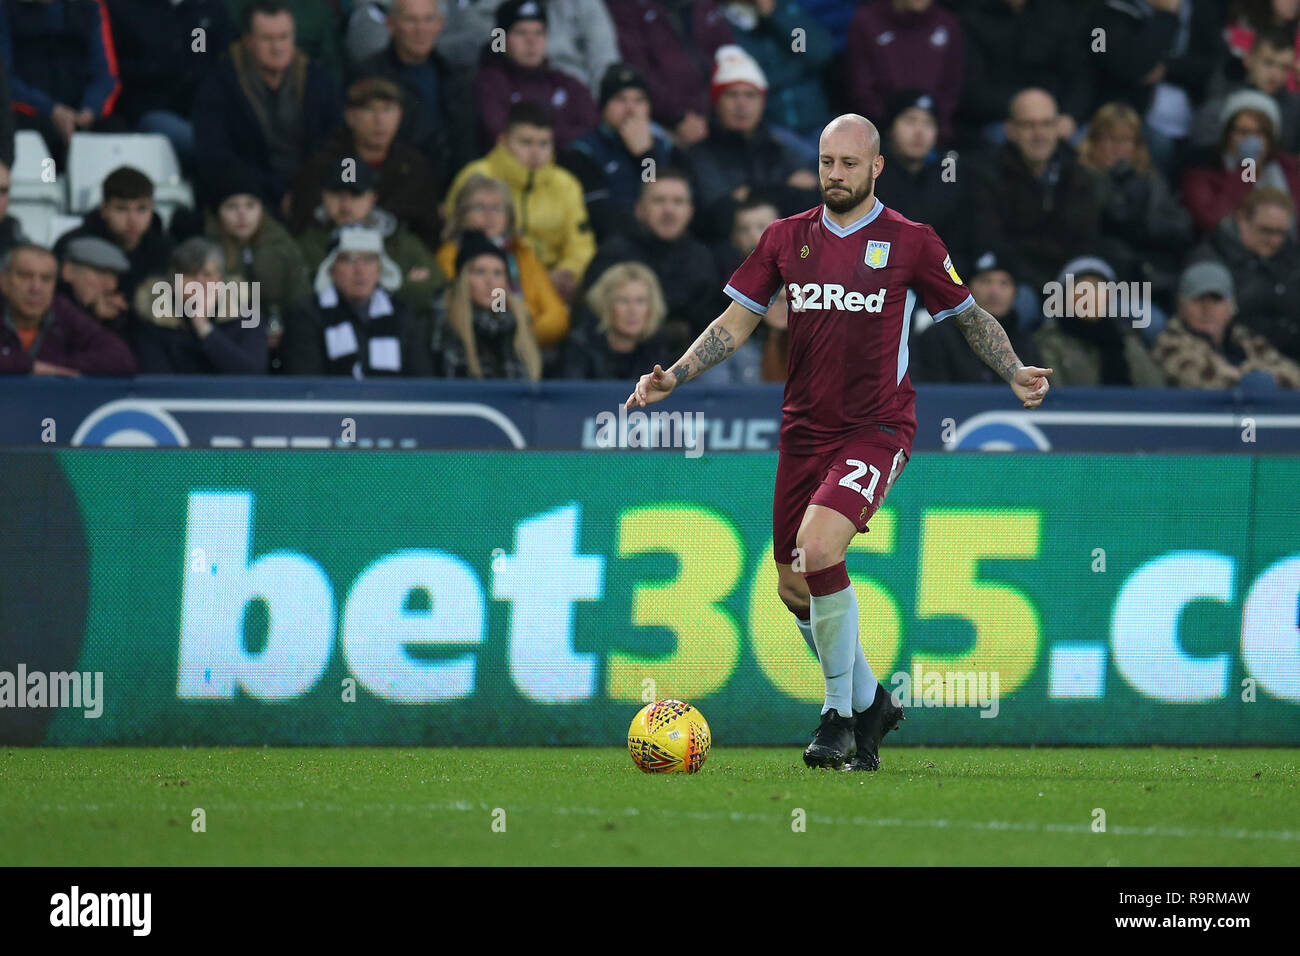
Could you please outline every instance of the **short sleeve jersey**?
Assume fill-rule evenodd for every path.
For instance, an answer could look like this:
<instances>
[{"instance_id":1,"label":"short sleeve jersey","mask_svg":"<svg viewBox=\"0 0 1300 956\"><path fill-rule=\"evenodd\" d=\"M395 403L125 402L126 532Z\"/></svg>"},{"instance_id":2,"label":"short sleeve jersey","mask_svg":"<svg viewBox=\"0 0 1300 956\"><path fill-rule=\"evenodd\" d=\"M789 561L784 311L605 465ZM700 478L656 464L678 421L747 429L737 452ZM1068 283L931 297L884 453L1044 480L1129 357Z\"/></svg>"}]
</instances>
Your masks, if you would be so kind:
<instances>
[{"instance_id":1,"label":"short sleeve jersey","mask_svg":"<svg viewBox=\"0 0 1300 956\"><path fill-rule=\"evenodd\" d=\"M909 453L916 428L914 389L908 376L908 335L915 306L920 300L937 322L973 306L975 301L958 275L946 249L932 227L909 220L877 201L871 211L846 228L829 221L824 205L770 224L752 253L733 274L725 290L734 301L762 315L784 288L789 306L789 357L779 446L782 452L807 455L831 450L856 435L886 425Z\"/></svg>"}]
</instances>

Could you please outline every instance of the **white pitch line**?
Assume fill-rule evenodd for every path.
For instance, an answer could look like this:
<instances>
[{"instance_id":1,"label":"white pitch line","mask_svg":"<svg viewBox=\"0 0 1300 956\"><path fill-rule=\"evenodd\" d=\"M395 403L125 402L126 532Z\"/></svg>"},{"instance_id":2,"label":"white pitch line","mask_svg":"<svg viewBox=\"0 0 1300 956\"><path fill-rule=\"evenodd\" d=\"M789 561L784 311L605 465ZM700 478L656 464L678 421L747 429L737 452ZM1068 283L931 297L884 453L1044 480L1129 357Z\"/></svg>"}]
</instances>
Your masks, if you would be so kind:
<instances>
[{"instance_id":1,"label":"white pitch line","mask_svg":"<svg viewBox=\"0 0 1300 956\"><path fill-rule=\"evenodd\" d=\"M1086 823L1044 823L997 820L921 819L829 816L808 814L807 821L824 825L893 828L1091 834L1091 825ZM665 809L643 811L634 807L614 808L546 806L505 804L506 811L541 811L563 816L635 817L656 816L705 822L751 822L788 825L788 816L734 812L683 811ZM1300 841L1300 830L1268 830L1188 828L1181 827L1108 825L1104 833L1108 835L1206 839ZM416 804L374 804L342 805L314 802L298 802L260 807L264 811L305 810L351 813L408 812L416 810L490 813L499 806L459 800ZM41 811L76 811L108 809L122 804L68 805L41 805ZM206 809L248 809L240 804L226 805L209 803Z\"/></svg>"}]
</instances>

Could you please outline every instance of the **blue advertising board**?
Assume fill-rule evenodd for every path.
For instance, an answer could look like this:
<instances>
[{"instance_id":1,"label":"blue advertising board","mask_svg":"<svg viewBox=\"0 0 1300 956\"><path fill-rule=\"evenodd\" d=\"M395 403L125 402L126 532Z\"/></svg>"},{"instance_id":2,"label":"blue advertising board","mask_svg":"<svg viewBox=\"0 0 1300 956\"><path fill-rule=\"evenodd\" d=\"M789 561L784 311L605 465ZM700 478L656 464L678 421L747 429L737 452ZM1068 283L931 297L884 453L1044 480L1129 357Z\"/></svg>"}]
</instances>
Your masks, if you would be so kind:
<instances>
[{"instance_id":1,"label":"blue advertising board","mask_svg":"<svg viewBox=\"0 0 1300 956\"><path fill-rule=\"evenodd\" d=\"M604 425L617 418L632 382L463 382L432 380L363 381L307 378L162 376L127 379L54 380L34 378L0 380L0 445L60 447L353 448L598 449L611 446ZM1025 410L1004 386L918 386L916 450L973 450L1262 453L1300 451L1300 394L1282 391L1248 394L1236 391L1057 387L1039 409ZM652 409L691 417L700 429L703 451L775 450L781 417L781 385L713 386L701 379Z\"/></svg>"}]
</instances>

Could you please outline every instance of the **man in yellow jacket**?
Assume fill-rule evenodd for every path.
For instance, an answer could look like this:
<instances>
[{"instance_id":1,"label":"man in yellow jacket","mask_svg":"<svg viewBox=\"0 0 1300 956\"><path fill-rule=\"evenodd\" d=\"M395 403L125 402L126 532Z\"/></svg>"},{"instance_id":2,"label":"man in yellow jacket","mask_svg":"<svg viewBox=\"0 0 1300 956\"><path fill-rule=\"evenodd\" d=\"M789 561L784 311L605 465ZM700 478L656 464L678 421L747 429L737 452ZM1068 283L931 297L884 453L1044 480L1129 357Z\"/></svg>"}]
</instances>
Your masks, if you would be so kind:
<instances>
[{"instance_id":1,"label":"man in yellow jacket","mask_svg":"<svg viewBox=\"0 0 1300 956\"><path fill-rule=\"evenodd\" d=\"M569 302L596 250L579 179L554 163L554 138L552 121L545 106L522 101L511 106L506 127L494 148L485 156L466 165L455 178L446 198L446 212L453 210L458 192L470 176L480 173L506 182L514 198L519 232L528 239L561 296Z\"/></svg>"}]
</instances>

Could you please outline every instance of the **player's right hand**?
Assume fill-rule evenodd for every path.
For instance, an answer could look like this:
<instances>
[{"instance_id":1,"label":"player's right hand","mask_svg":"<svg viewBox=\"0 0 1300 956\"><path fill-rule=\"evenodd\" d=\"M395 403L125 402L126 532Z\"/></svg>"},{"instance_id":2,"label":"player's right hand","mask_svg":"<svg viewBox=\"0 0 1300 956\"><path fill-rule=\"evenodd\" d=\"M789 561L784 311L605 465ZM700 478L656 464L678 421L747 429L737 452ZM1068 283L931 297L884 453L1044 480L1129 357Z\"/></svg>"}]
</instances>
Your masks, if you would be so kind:
<instances>
[{"instance_id":1,"label":"player's right hand","mask_svg":"<svg viewBox=\"0 0 1300 956\"><path fill-rule=\"evenodd\" d=\"M652 372L642 376L627 400L624 407L630 409L635 405L643 406L647 404L656 402L664 398L675 388L677 381L675 374L670 371L665 371L658 363Z\"/></svg>"}]
</instances>

